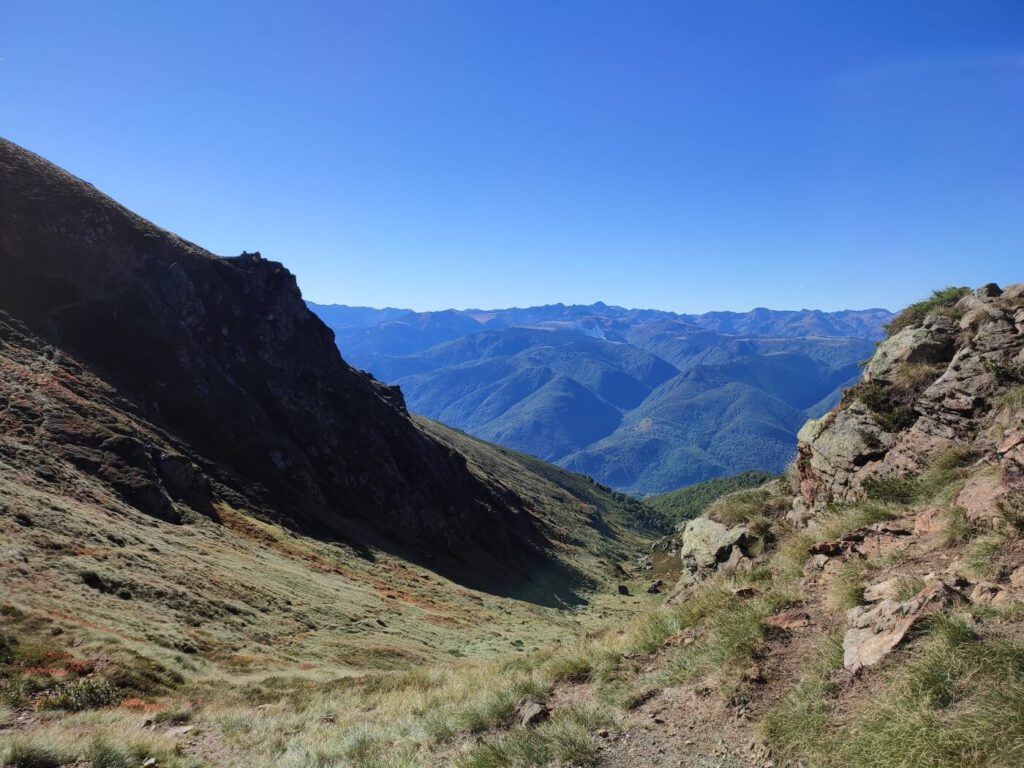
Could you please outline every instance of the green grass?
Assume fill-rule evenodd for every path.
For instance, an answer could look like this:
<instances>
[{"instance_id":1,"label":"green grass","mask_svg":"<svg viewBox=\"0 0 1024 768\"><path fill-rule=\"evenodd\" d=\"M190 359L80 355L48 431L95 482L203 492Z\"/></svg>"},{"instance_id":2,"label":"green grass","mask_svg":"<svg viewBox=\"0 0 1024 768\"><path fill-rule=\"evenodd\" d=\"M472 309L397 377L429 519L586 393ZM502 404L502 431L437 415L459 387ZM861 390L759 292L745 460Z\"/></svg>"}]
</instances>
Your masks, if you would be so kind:
<instances>
[{"instance_id":1,"label":"green grass","mask_svg":"<svg viewBox=\"0 0 1024 768\"><path fill-rule=\"evenodd\" d=\"M863 595L866 585L866 578L870 568L869 564L864 560L855 559L844 563L832 582L827 597L827 604L835 610L844 611L862 604L864 600Z\"/></svg>"},{"instance_id":2,"label":"green grass","mask_svg":"<svg viewBox=\"0 0 1024 768\"><path fill-rule=\"evenodd\" d=\"M977 532L976 527L967 515L967 510L961 506L953 506L945 513L945 524L941 534L942 543L946 546L954 546L963 544L970 540Z\"/></svg>"},{"instance_id":3,"label":"green grass","mask_svg":"<svg viewBox=\"0 0 1024 768\"><path fill-rule=\"evenodd\" d=\"M810 764L848 768L978 766L998 768L1021 764L1024 754L1024 647L1003 638L980 636L968 622L956 617L939 616L932 623L928 638L910 651L907 663L892 668L851 704L837 710L832 704L831 670L841 663L841 647L836 638L831 641L830 661L811 670L783 700L771 708L763 720L764 733L780 758L791 760L802 759Z\"/></svg>"},{"instance_id":4,"label":"green grass","mask_svg":"<svg viewBox=\"0 0 1024 768\"><path fill-rule=\"evenodd\" d=\"M824 639L813 663L790 691L768 710L761 722L761 730L768 743L781 754L788 756L827 755L832 746L829 697L838 687L830 681L832 674L842 667L843 654L842 635L838 634Z\"/></svg>"},{"instance_id":5,"label":"green grass","mask_svg":"<svg viewBox=\"0 0 1024 768\"><path fill-rule=\"evenodd\" d=\"M864 479L862 486L865 496L870 500L900 505L908 505L920 502L932 502L947 506L961 488L969 472L968 466L975 456L972 450L966 446L954 445L936 456L927 470L916 477L872 475Z\"/></svg>"},{"instance_id":6,"label":"green grass","mask_svg":"<svg viewBox=\"0 0 1024 768\"><path fill-rule=\"evenodd\" d=\"M1000 562L999 553L1006 541L1006 535L1001 532L994 532L974 538L966 548L963 560L967 575L979 580L996 580L1005 575L1005 566Z\"/></svg>"},{"instance_id":7,"label":"green grass","mask_svg":"<svg viewBox=\"0 0 1024 768\"><path fill-rule=\"evenodd\" d=\"M1003 408L1013 411L1017 410L1024 409L1024 386L1015 386L1004 393L1000 396L999 403Z\"/></svg>"},{"instance_id":8,"label":"green grass","mask_svg":"<svg viewBox=\"0 0 1024 768\"><path fill-rule=\"evenodd\" d=\"M705 631L696 642L678 649L665 667L669 682L681 682L709 672L717 673L721 682L727 686L733 685L751 659L768 631L764 623L766 618L791 605L796 601L796 592L775 584L772 589L752 599L743 600L730 594L720 609L707 616L704 626Z\"/></svg>"},{"instance_id":9,"label":"green grass","mask_svg":"<svg viewBox=\"0 0 1024 768\"><path fill-rule=\"evenodd\" d=\"M885 327L890 337L906 328L921 324L929 314L940 314L952 317L957 317L956 303L972 291L966 287L948 287L941 289L934 290L929 298L910 305Z\"/></svg>"},{"instance_id":10,"label":"green grass","mask_svg":"<svg viewBox=\"0 0 1024 768\"><path fill-rule=\"evenodd\" d=\"M792 506L792 495L782 483L772 482L754 488L737 491L720 497L707 510L708 516L728 526L749 524L756 520L763 521L778 516Z\"/></svg>"}]
</instances>

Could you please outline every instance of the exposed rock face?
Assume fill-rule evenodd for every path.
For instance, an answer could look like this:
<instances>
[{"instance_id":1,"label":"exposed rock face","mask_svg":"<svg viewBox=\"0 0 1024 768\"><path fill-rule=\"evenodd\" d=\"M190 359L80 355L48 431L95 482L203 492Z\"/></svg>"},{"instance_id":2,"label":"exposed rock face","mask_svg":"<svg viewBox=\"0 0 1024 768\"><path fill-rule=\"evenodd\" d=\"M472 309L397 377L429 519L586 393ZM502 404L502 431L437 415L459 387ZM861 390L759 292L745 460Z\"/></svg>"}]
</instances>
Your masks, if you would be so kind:
<instances>
[{"instance_id":1,"label":"exposed rock face","mask_svg":"<svg viewBox=\"0 0 1024 768\"><path fill-rule=\"evenodd\" d=\"M282 266L253 254L221 259L141 219L80 180L6 141L0 143L0 310L11 315L0 342L42 355L34 365L45 366L46 354L67 354L110 384L121 405L169 436L164 442L89 420L68 421L60 442L68 460L104 476L111 488L141 511L167 521L180 521L182 504L211 515L215 494L227 494L244 506L316 534L394 547L441 568L471 559L496 571L523 570L545 544L518 498L479 479L468 470L464 458L417 429L408 416L400 393L349 367L339 356L331 331L305 307L294 277ZM216 492L207 475L216 474Z\"/></svg>"},{"instance_id":2,"label":"exposed rock face","mask_svg":"<svg viewBox=\"0 0 1024 768\"><path fill-rule=\"evenodd\" d=\"M884 599L873 607L858 606L850 610L847 615L849 627L844 637L844 667L855 672L877 664L903 641L918 622L944 607L962 599L959 593L944 582L938 581L926 587L912 599L902 603L891 599Z\"/></svg>"},{"instance_id":3,"label":"exposed rock face","mask_svg":"<svg viewBox=\"0 0 1024 768\"><path fill-rule=\"evenodd\" d=\"M821 508L831 501L849 501L861 495L863 479L872 475L887 476L920 472L941 452L958 443L970 443L999 455L1004 486L1021 485L1024 474L1024 438L1019 424L997 424L1002 393L1024 382L1024 283L1001 290L991 285L961 299L950 316L930 315L920 326L906 328L881 344L865 371L863 384L849 391L842 404L822 419L809 422L799 433L798 466L801 497L796 515Z\"/></svg>"},{"instance_id":4,"label":"exposed rock face","mask_svg":"<svg viewBox=\"0 0 1024 768\"><path fill-rule=\"evenodd\" d=\"M933 316L928 318L921 327L908 327L881 343L865 369L864 377L865 381L878 381L884 383L893 383L901 367L908 363L948 363L952 357L955 349L956 326L951 318L942 316Z\"/></svg>"}]
</instances>

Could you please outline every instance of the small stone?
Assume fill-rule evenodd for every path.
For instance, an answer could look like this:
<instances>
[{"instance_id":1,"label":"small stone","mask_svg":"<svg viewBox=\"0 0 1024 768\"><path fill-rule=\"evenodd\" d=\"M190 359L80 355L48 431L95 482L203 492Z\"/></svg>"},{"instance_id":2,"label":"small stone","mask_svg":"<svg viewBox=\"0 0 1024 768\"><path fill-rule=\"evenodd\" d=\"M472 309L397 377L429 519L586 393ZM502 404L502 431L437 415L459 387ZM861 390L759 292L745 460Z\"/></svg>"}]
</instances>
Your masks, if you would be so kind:
<instances>
[{"instance_id":1,"label":"small stone","mask_svg":"<svg viewBox=\"0 0 1024 768\"><path fill-rule=\"evenodd\" d=\"M1024 586L1024 566L1021 566L1012 572L1009 578L1010 583L1013 588L1018 589Z\"/></svg>"},{"instance_id":2,"label":"small stone","mask_svg":"<svg viewBox=\"0 0 1024 768\"><path fill-rule=\"evenodd\" d=\"M791 609L769 617L764 620L765 625L785 631L789 631L808 626L811 622L811 618L808 613L795 609Z\"/></svg>"},{"instance_id":3,"label":"small stone","mask_svg":"<svg viewBox=\"0 0 1024 768\"><path fill-rule=\"evenodd\" d=\"M915 519L914 530L915 534L931 534L940 532L946 527L943 517L941 509L935 506L929 506L920 512Z\"/></svg>"},{"instance_id":4,"label":"small stone","mask_svg":"<svg viewBox=\"0 0 1024 768\"><path fill-rule=\"evenodd\" d=\"M972 589L968 598L971 603L984 605L987 604L997 604L1005 601L1006 597L1005 590L995 584L987 582L978 582Z\"/></svg>"}]
</instances>

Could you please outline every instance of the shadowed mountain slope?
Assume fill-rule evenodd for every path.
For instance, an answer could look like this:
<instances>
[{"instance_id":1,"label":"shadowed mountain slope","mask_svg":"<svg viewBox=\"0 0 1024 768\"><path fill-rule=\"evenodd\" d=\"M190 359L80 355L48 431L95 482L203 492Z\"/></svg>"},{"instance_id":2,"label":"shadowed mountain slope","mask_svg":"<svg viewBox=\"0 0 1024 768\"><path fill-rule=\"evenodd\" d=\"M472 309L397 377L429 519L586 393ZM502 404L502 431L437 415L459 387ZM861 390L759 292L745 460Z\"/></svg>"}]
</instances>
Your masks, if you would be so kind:
<instances>
[{"instance_id":1,"label":"shadowed mountain slope","mask_svg":"<svg viewBox=\"0 0 1024 768\"><path fill-rule=\"evenodd\" d=\"M9 142L0 142L0 310L7 313L2 338L5 353L35 355L27 370L52 366L55 377L74 386L78 371L89 373L108 394L99 414L87 394L80 408L25 411L4 391L5 428L41 446L69 472L94 475L120 499L150 517L177 524L198 515L215 518L222 502L315 536L396 552L469 583L503 589L528 575L531 565L551 560L552 535L528 512L523 499L470 469L458 451L422 431L408 417L401 393L350 367L339 354L330 330L305 306L293 276L282 266L253 254L221 259L143 220L82 181ZM45 375L35 386L51 386Z\"/></svg>"}]
</instances>

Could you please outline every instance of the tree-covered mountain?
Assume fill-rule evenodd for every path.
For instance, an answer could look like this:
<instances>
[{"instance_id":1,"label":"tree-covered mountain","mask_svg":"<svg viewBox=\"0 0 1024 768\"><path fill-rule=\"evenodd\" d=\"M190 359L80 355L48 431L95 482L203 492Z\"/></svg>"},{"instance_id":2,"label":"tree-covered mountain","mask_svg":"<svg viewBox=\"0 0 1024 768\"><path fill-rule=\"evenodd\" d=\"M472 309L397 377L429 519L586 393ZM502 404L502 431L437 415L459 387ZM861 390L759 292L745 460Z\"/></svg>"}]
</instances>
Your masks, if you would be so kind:
<instances>
[{"instance_id":1,"label":"tree-covered mountain","mask_svg":"<svg viewBox=\"0 0 1024 768\"><path fill-rule=\"evenodd\" d=\"M797 431L807 418L820 415L836 404L843 388L853 383L893 315L882 309L825 313L817 310L728 312L682 315L664 311L627 309L600 304L410 313L370 325L342 320L341 308L309 304L335 332L337 344L347 359L384 381L401 386L411 410L452 425L487 440L552 461L618 489L642 495L667 491L701 481L754 469L779 473L794 455Z\"/></svg>"}]
</instances>

